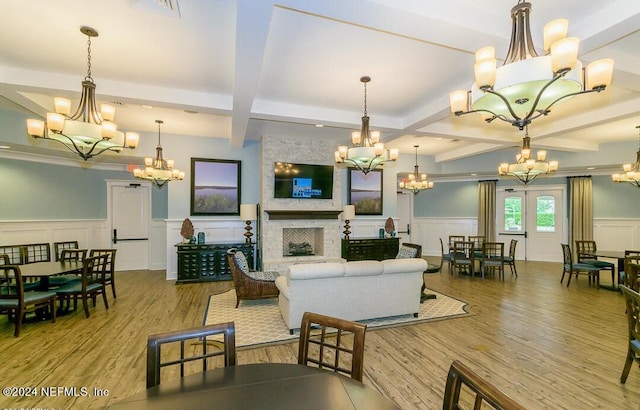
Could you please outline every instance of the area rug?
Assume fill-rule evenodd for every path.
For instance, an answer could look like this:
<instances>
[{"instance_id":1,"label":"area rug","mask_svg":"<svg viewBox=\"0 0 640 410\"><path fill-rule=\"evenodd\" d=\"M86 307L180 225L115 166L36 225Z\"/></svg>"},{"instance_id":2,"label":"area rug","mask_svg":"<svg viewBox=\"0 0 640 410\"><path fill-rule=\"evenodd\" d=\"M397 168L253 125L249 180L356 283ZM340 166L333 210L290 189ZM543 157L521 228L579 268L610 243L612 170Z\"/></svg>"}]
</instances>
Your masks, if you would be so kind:
<instances>
[{"instance_id":1,"label":"area rug","mask_svg":"<svg viewBox=\"0 0 640 410\"><path fill-rule=\"evenodd\" d=\"M287 342L297 340L299 336L297 330L291 335L280 313L277 298L241 301L239 307L235 309L236 301L235 289L223 293L210 296L204 319L204 325L231 321L235 322L236 347L240 347ZM368 330L387 327L447 319L469 315L466 309L467 303L440 293L427 289L425 293L437 295L436 299L430 299L421 304L419 314L417 318L412 315L406 315L359 321L368 325Z\"/></svg>"}]
</instances>

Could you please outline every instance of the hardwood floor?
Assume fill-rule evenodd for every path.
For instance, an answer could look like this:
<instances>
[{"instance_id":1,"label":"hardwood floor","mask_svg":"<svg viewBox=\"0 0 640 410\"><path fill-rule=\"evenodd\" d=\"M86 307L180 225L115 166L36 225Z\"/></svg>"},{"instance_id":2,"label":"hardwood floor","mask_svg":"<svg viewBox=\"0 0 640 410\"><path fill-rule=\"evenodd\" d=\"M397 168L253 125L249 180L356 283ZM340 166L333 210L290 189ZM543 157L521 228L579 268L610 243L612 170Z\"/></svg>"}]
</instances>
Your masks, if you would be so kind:
<instances>
[{"instance_id":1,"label":"hardwood floor","mask_svg":"<svg viewBox=\"0 0 640 410\"><path fill-rule=\"evenodd\" d=\"M365 384L374 386L404 409L440 409L449 364L457 358L526 407L533 409L640 409L640 371L635 364L624 386L619 381L627 350L627 325L623 298L620 293L588 286L586 278L582 277L568 288L560 283L561 265L557 263L518 262L519 278L511 277L507 269L506 280L453 277L446 273L426 275L429 288L468 301L469 317L366 332ZM201 325L209 295L228 288L230 283L215 283L180 285L164 280L164 271L118 272L118 299L109 298L110 306L106 311L100 301L87 320L82 309L58 318L58 322L30 322L24 325L20 338L13 338L13 324L0 316L1 387L36 387L40 396L17 398L0 396L1 407L91 408L108 405L145 388L146 336L152 333ZM238 364L261 362L296 362L297 342L286 344L238 351ZM78 388L75 397L56 390L58 397L41 397L41 387ZM108 391L108 395L94 397L94 388ZM88 389L89 397L82 397L81 386Z\"/></svg>"}]
</instances>

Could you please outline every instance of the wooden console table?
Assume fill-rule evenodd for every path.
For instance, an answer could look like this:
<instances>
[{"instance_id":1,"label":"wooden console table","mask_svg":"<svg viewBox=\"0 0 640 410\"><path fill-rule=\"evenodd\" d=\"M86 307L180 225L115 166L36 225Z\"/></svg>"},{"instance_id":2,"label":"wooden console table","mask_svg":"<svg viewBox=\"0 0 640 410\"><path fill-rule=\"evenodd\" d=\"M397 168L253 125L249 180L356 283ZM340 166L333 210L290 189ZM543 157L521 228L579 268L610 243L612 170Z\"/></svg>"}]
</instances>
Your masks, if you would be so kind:
<instances>
[{"instance_id":1,"label":"wooden console table","mask_svg":"<svg viewBox=\"0 0 640 410\"><path fill-rule=\"evenodd\" d=\"M177 283L202 282L211 281L232 280L232 275L227 262L226 253L229 248L236 248L244 253L250 266L253 266L254 252L254 244L250 243L212 243L198 244L180 243L176 244L177 250L178 268Z\"/></svg>"},{"instance_id":2,"label":"wooden console table","mask_svg":"<svg viewBox=\"0 0 640 410\"><path fill-rule=\"evenodd\" d=\"M399 237L392 237L390 238L366 238L342 239L342 243L341 256L348 261L365 260L377 260L392 259L396 257L399 249Z\"/></svg>"}]
</instances>

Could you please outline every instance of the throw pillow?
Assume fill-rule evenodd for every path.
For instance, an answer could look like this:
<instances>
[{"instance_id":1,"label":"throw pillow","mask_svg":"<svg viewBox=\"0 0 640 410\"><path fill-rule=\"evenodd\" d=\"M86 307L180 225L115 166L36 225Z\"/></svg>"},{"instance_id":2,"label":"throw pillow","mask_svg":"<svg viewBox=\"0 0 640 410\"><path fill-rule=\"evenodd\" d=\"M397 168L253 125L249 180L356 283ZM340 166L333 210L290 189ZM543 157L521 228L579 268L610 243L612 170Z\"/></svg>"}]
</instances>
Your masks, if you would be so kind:
<instances>
[{"instance_id":1,"label":"throw pillow","mask_svg":"<svg viewBox=\"0 0 640 410\"><path fill-rule=\"evenodd\" d=\"M246 274L250 273L249 272L249 268L247 260L245 256L242 251L237 251L235 254L235 259L236 263L240 269L241 270Z\"/></svg>"},{"instance_id":2,"label":"throw pillow","mask_svg":"<svg viewBox=\"0 0 640 410\"><path fill-rule=\"evenodd\" d=\"M415 258L415 257L417 253L417 249L409 247L403 246L401 246L398 253L396 257L396 259L410 258Z\"/></svg>"}]
</instances>

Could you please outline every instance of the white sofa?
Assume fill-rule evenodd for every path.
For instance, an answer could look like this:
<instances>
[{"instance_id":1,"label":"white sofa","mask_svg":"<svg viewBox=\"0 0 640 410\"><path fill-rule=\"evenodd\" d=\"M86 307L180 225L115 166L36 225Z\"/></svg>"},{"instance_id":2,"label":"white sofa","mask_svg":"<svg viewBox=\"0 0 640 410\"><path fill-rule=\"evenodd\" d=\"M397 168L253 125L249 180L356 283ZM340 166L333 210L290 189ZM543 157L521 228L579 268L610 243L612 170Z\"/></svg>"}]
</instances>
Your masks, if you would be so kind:
<instances>
[{"instance_id":1,"label":"white sofa","mask_svg":"<svg viewBox=\"0 0 640 410\"><path fill-rule=\"evenodd\" d=\"M392 259L380 261L357 261L342 263L315 263L291 265L286 274L277 277L275 283L279 290L279 307L283 318L291 332L299 328L304 311L308 311L350 320L360 320L410 314L417 316L420 304L421 287L423 283L423 274L428 265L424 259L418 258L409 259Z\"/></svg>"}]
</instances>

